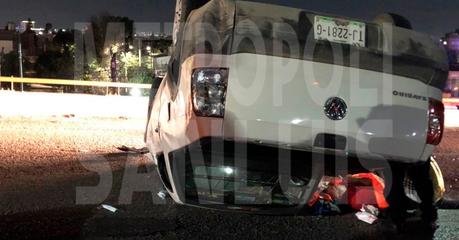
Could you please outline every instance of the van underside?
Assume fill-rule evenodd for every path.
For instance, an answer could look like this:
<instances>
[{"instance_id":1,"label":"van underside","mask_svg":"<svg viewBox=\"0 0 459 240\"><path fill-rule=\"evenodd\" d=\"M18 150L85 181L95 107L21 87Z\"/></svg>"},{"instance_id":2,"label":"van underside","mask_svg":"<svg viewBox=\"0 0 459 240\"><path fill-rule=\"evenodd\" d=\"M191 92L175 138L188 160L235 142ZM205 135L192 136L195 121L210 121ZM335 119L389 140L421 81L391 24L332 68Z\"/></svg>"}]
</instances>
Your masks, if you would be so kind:
<instances>
[{"instance_id":1,"label":"van underside","mask_svg":"<svg viewBox=\"0 0 459 240\"><path fill-rule=\"evenodd\" d=\"M158 156L158 167L161 178L174 200L183 204L208 208L214 208L224 210L257 212L263 214L312 214L312 209L307 207L307 203L312 197L322 176L347 176L351 174L370 172L378 172L390 184L391 178L391 162L380 162L373 159L361 159L355 156L337 155L331 152L323 153L285 149L277 147L228 141L218 138L204 138L182 149L171 152L168 156ZM345 206L349 203L344 199L335 204ZM170 173L165 167L170 165Z\"/></svg>"}]
</instances>

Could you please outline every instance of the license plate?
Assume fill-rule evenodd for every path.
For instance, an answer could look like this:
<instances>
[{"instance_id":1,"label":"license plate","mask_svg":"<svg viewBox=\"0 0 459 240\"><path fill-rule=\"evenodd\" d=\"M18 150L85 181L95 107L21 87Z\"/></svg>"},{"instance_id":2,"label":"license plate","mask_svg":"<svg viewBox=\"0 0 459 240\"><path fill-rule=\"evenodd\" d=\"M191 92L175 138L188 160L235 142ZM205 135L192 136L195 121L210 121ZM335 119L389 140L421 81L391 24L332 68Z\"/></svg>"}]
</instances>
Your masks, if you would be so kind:
<instances>
[{"instance_id":1,"label":"license plate","mask_svg":"<svg viewBox=\"0 0 459 240\"><path fill-rule=\"evenodd\" d=\"M347 44L360 47L366 47L366 27L365 23L330 17L320 16L315 16L314 27L315 36L315 40L323 40L336 43Z\"/></svg>"}]
</instances>

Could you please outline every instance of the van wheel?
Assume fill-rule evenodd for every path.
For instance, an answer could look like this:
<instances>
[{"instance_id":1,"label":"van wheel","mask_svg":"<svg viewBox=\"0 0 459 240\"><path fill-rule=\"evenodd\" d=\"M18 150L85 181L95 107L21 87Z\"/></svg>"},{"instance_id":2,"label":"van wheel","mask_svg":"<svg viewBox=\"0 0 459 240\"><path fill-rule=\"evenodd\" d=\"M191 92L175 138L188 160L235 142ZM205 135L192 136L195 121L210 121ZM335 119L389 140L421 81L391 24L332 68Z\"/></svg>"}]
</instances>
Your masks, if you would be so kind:
<instances>
[{"instance_id":1,"label":"van wheel","mask_svg":"<svg viewBox=\"0 0 459 240\"><path fill-rule=\"evenodd\" d=\"M387 198L390 206L388 210L389 215L396 225L399 226L403 225L408 216L407 211L413 208L412 207L418 208L421 212L423 222L432 223L437 220L437 209L433 201L434 195L434 185L430 173L430 161L426 161L427 162L413 164L397 163L391 163L391 169L392 183L387 183L386 188L390 191ZM410 189L409 193L416 193L417 200L412 199L412 196L407 196L407 188Z\"/></svg>"},{"instance_id":2,"label":"van wheel","mask_svg":"<svg viewBox=\"0 0 459 240\"><path fill-rule=\"evenodd\" d=\"M406 18L400 15L392 13L385 13L377 16L374 20L374 22L375 22L382 25L383 24L391 24L395 26L404 28L408 29L412 29L412 25L410 21Z\"/></svg>"},{"instance_id":3,"label":"van wheel","mask_svg":"<svg viewBox=\"0 0 459 240\"><path fill-rule=\"evenodd\" d=\"M406 165L398 162L390 162L390 168L385 170L388 171L384 173L384 176L391 176L391 181L389 182L386 178L385 187L387 199L389 204L389 208L387 210L388 216L397 226L399 229L403 224L407 217L407 213L409 201L408 197L405 195L404 182L405 177L406 173Z\"/></svg>"},{"instance_id":4,"label":"van wheel","mask_svg":"<svg viewBox=\"0 0 459 240\"><path fill-rule=\"evenodd\" d=\"M406 175L412 182L413 187L417 194L419 201L419 209L421 210L422 216L423 221L429 222L433 222L437 220L437 209L435 205L434 199L435 193L435 187L434 182L430 173L431 167L430 160L421 164L417 164L409 167Z\"/></svg>"}]
</instances>

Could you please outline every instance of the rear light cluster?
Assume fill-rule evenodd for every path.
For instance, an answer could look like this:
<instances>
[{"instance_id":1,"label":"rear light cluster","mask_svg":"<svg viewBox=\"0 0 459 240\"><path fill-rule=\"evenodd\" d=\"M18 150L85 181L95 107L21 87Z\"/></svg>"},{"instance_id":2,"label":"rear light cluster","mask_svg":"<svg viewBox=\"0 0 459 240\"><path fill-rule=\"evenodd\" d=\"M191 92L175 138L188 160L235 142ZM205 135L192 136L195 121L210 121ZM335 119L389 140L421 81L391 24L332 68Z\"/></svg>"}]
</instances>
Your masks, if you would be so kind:
<instances>
[{"instance_id":1,"label":"rear light cluster","mask_svg":"<svg viewBox=\"0 0 459 240\"><path fill-rule=\"evenodd\" d=\"M220 68L203 68L199 69L195 69L192 76L192 89L193 107L196 115L206 117L217 117L221 118L224 117L226 96L228 79L228 69Z\"/></svg>"},{"instance_id":2,"label":"rear light cluster","mask_svg":"<svg viewBox=\"0 0 459 240\"><path fill-rule=\"evenodd\" d=\"M444 106L442 102L435 99L430 98L429 101L428 124L427 144L435 145L439 145L442 139L444 128Z\"/></svg>"}]
</instances>

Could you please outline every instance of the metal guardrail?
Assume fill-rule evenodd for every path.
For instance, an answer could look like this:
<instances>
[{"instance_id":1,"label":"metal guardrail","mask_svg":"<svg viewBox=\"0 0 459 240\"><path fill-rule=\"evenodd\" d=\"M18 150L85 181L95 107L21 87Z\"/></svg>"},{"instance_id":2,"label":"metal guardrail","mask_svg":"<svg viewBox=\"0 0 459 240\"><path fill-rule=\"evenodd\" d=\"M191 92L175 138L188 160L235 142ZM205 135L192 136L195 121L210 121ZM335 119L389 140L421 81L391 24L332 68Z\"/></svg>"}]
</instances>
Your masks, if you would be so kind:
<instances>
[{"instance_id":1,"label":"metal guardrail","mask_svg":"<svg viewBox=\"0 0 459 240\"><path fill-rule=\"evenodd\" d=\"M117 82L111 82L93 81L71 80L55 79L33 78L28 78L6 77L0 77L0 83L3 82L11 83L13 87L14 83L45 84L52 85L58 85L81 86L89 86L100 87L127 88L131 88L148 89L152 88L150 84L125 83Z\"/></svg>"},{"instance_id":2,"label":"metal guardrail","mask_svg":"<svg viewBox=\"0 0 459 240\"><path fill-rule=\"evenodd\" d=\"M459 98L443 98L443 103L446 104L458 104L459 106Z\"/></svg>"}]
</instances>

